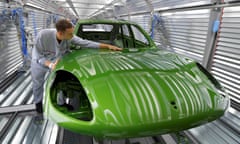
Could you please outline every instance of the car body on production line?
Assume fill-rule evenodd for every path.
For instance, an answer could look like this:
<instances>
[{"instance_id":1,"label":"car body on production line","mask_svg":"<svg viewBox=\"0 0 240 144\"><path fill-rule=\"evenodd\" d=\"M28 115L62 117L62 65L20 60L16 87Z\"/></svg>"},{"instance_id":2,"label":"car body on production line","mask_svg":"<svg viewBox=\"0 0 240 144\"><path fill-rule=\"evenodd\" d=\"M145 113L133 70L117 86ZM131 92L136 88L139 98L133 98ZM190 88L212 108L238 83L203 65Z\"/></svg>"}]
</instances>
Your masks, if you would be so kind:
<instances>
[{"instance_id":1,"label":"car body on production line","mask_svg":"<svg viewBox=\"0 0 240 144\"><path fill-rule=\"evenodd\" d=\"M45 85L44 108L44 112L45 116L60 126L71 131L100 138L116 139L121 138L150 136L180 131L195 127L217 119L223 115L229 106L229 99L224 89L216 79L200 64L193 60L169 51L163 50L157 47L149 36L141 27L134 23L126 21L98 20L81 20L76 24L74 33L81 38L115 45L123 48L123 51L113 51L105 49L97 49L72 46L71 52L68 53L61 58L55 69L50 75ZM64 100L64 104L59 104L60 100Z\"/></svg>"}]
</instances>

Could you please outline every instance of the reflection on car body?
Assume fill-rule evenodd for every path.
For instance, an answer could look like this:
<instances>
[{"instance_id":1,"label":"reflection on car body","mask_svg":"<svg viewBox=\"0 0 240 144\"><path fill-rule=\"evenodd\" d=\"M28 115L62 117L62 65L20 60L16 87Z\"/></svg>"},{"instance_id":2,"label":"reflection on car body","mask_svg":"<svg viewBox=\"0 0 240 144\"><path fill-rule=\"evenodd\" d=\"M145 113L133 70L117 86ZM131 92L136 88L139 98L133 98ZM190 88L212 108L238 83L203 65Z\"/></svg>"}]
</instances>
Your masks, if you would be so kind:
<instances>
[{"instance_id":1,"label":"reflection on car body","mask_svg":"<svg viewBox=\"0 0 240 144\"><path fill-rule=\"evenodd\" d=\"M229 103L228 96L224 89L214 77L198 63L188 58L157 48L146 32L137 25L133 23L125 21L95 20L84 20L78 22L75 28L75 34L80 37L91 40L113 44L123 48L123 51L114 52L109 50L84 49L74 50L63 57L58 64L55 71L52 72L46 84L45 91L44 113L50 119L59 125L72 131L101 138L120 138L149 136L174 132L191 128L215 120L222 116L228 107ZM83 30L84 26L91 24L95 29L94 24L108 26L112 26L106 31L95 31Z\"/></svg>"}]
</instances>

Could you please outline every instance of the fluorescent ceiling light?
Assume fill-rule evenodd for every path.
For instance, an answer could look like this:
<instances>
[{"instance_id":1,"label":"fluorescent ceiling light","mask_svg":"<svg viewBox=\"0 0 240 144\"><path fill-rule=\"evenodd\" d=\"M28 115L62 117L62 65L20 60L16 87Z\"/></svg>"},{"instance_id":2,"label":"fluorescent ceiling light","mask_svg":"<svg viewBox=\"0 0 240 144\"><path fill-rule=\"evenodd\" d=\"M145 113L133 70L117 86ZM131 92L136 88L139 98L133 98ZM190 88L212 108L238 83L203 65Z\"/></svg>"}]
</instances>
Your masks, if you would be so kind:
<instances>
[{"instance_id":1,"label":"fluorescent ceiling light","mask_svg":"<svg viewBox=\"0 0 240 144\"><path fill-rule=\"evenodd\" d=\"M33 7L44 10L46 9L32 4L28 2L25 4L25 5Z\"/></svg>"}]
</instances>

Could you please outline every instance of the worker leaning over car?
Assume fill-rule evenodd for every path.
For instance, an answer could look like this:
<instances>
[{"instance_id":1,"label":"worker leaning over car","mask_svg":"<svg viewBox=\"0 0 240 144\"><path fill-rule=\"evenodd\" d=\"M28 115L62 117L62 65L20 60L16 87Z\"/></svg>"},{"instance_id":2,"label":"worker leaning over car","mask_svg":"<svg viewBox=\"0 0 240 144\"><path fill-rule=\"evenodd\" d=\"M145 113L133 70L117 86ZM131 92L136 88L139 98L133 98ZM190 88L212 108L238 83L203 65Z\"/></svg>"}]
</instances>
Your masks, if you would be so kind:
<instances>
[{"instance_id":1,"label":"worker leaning over car","mask_svg":"<svg viewBox=\"0 0 240 144\"><path fill-rule=\"evenodd\" d=\"M74 28L72 24L69 20L64 19L60 19L56 24L56 29L45 29L39 32L39 33L36 39L35 45L32 51L31 72L33 87L34 102L36 106L36 110L39 114L43 112L42 107L43 91L44 79L45 75L49 69L52 70L54 69L58 62L59 57L60 57L69 50L69 46L72 44L79 45L84 47L95 48L104 48L112 50L121 50L123 49L112 45L95 42L87 40L84 40L78 37L73 34Z\"/></svg>"}]
</instances>

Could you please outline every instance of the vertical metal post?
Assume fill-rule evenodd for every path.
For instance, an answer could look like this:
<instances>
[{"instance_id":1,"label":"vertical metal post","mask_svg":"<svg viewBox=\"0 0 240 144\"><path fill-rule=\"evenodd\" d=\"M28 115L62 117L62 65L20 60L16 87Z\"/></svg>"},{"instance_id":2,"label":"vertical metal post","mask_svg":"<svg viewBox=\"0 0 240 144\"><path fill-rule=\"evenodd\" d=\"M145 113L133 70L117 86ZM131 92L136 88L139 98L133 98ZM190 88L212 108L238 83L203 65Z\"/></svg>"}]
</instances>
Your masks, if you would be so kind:
<instances>
[{"instance_id":1,"label":"vertical metal post","mask_svg":"<svg viewBox=\"0 0 240 144\"><path fill-rule=\"evenodd\" d=\"M213 56L213 54L217 38L217 31L216 33L213 29L214 27L214 23L217 21L221 21L221 14L222 8L214 7L216 8L212 8L210 14L208 27L208 31L206 44L205 48L204 55L202 63L203 66L209 70L211 66L210 67L211 63L211 59ZM215 4L218 5L218 3Z\"/></svg>"}]
</instances>

